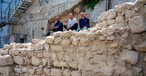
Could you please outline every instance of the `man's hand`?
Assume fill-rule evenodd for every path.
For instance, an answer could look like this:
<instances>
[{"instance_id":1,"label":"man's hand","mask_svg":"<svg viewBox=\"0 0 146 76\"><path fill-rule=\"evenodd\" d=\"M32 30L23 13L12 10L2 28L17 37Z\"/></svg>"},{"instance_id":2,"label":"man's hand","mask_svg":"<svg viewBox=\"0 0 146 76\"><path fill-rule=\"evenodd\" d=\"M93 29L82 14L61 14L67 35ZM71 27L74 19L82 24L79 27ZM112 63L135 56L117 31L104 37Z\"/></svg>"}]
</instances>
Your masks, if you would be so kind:
<instances>
[{"instance_id":1,"label":"man's hand","mask_svg":"<svg viewBox=\"0 0 146 76\"><path fill-rule=\"evenodd\" d=\"M72 27L70 26L66 27L69 29Z\"/></svg>"}]
</instances>

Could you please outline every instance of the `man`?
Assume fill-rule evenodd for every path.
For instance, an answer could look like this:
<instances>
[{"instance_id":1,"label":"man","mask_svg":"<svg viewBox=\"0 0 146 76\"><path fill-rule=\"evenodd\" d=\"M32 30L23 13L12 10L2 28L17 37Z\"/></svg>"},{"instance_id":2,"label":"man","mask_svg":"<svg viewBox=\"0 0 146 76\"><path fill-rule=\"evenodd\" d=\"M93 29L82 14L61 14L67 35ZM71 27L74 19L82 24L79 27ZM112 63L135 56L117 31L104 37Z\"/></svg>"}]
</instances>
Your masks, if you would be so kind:
<instances>
[{"instance_id":1,"label":"man","mask_svg":"<svg viewBox=\"0 0 146 76\"><path fill-rule=\"evenodd\" d=\"M56 22L52 28L50 29L55 32L58 31L63 31L63 23L61 22L59 17L57 15L56 20Z\"/></svg>"},{"instance_id":2,"label":"man","mask_svg":"<svg viewBox=\"0 0 146 76\"><path fill-rule=\"evenodd\" d=\"M85 16L85 15L82 11L80 14L81 19L80 17L79 22L80 27L77 31L83 30L84 29L88 30L89 27L90 29L90 20L86 17Z\"/></svg>"},{"instance_id":3,"label":"man","mask_svg":"<svg viewBox=\"0 0 146 76\"><path fill-rule=\"evenodd\" d=\"M75 19L72 13L70 13L69 16L68 24L67 29L76 30L77 30L78 26L77 21L76 17Z\"/></svg>"}]
</instances>

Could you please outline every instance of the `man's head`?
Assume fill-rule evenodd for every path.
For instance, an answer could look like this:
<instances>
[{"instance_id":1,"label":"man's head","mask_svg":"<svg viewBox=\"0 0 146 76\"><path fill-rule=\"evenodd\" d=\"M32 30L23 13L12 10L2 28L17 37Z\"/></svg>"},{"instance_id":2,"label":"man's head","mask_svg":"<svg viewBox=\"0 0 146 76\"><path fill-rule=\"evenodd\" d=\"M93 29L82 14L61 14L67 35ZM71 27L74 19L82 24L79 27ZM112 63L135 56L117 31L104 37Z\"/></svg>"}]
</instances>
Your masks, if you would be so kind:
<instances>
[{"instance_id":1,"label":"man's head","mask_svg":"<svg viewBox=\"0 0 146 76\"><path fill-rule=\"evenodd\" d=\"M80 15L80 16L83 20L85 17L84 12L81 12Z\"/></svg>"},{"instance_id":2,"label":"man's head","mask_svg":"<svg viewBox=\"0 0 146 76\"><path fill-rule=\"evenodd\" d=\"M58 15L56 18L57 23L59 20L60 22L60 19Z\"/></svg>"},{"instance_id":3,"label":"man's head","mask_svg":"<svg viewBox=\"0 0 146 76\"><path fill-rule=\"evenodd\" d=\"M70 20L71 19L73 19L73 14L71 12L69 15Z\"/></svg>"}]
</instances>

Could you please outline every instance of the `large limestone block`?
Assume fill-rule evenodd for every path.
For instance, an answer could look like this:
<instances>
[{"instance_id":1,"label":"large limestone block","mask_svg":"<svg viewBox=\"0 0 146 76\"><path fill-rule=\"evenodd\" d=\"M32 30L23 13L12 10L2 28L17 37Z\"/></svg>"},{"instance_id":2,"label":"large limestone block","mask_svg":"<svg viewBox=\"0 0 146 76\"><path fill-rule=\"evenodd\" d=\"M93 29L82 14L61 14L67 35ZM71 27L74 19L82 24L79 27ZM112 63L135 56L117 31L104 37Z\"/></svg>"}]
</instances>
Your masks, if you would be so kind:
<instances>
[{"instance_id":1,"label":"large limestone block","mask_svg":"<svg viewBox=\"0 0 146 76\"><path fill-rule=\"evenodd\" d=\"M134 46L134 47L137 51L146 52L146 41L142 42L141 44L137 45Z\"/></svg>"},{"instance_id":2,"label":"large limestone block","mask_svg":"<svg viewBox=\"0 0 146 76\"><path fill-rule=\"evenodd\" d=\"M132 33L140 33L146 31L146 24L145 26L146 23L144 21L143 16L135 16L129 20L129 25Z\"/></svg>"},{"instance_id":3,"label":"large limestone block","mask_svg":"<svg viewBox=\"0 0 146 76\"><path fill-rule=\"evenodd\" d=\"M120 13L125 12L125 11L130 9L133 8L134 4L135 3L130 3L129 2L116 6L116 8L115 8L118 13Z\"/></svg>"},{"instance_id":4,"label":"large limestone block","mask_svg":"<svg viewBox=\"0 0 146 76\"><path fill-rule=\"evenodd\" d=\"M115 23L117 21L115 19L111 19L107 21L108 26L110 26L110 25Z\"/></svg>"},{"instance_id":5,"label":"large limestone block","mask_svg":"<svg viewBox=\"0 0 146 76\"><path fill-rule=\"evenodd\" d=\"M82 72L76 71L72 71L71 76L82 76L81 73Z\"/></svg>"},{"instance_id":6,"label":"large limestone block","mask_svg":"<svg viewBox=\"0 0 146 76\"><path fill-rule=\"evenodd\" d=\"M68 38L72 36L74 33L71 31L67 31L63 32L63 37L68 37Z\"/></svg>"},{"instance_id":7,"label":"large limestone block","mask_svg":"<svg viewBox=\"0 0 146 76\"><path fill-rule=\"evenodd\" d=\"M3 66L12 65L13 63L12 57L9 55L3 55L5 56L0 56L0 66Z\"/></svg>"},{"instance_id":8,"label":"large limestone block","mask_svg":"<svg viewBox=\"0 0 146 76\"><path fill-rule=\"evenodd\" d=\"M8 50L0 49L0 54L6 55L7 53L8 55Z\"/></svg>"},{"instance_id":9,"label":"large limestone block","mask_svg":"<svg viewBox=\"0 0 146 76\"><path fill-rule=\"evenodd\" d=\"M36 66L38 66L40 63L41 62L40 59L33 56L31 59L31 63Z\"/></svg>"},{"instance_id":10,"label":"large limestone block","mask_svg":"<svg viewBox=\"0 0 146 76\"><path fill-rule=\"evenodd\" d=\"M125 18L128 18L126 19L133 17L135 14L135 12L131 10L126 10L125 14Z\"/></svg>"},{"instance_id":11,"label":"large limestone block","mask_svg":"<svg viewBox=\"0 0 146 76\"><path fill-rule=\"evenodd\" d=\"M37 75L41 75L43 72L43 68L37 68L35 72Z\"/></svg>"},{"instance_id":12,"label":"large limestone block","mask_svg":"<svg viewBox=\"0 0 146 76\"><path fill-rule=\"evenodd\" d=\"M121 15L116 17L116 21L117 23L121 23L125 21L124 17L125 16Z\"/></svg>"},{"instance_id":13,"label":"large limestone block","mask_svg":"<svg viewBox=\"0 0 146 76\"><path fill-rule=\"evenodd\" d=\"M66 68L63 72L63 76L71 76L71 71L67 69Z\"/></svg>"},{"instance_id":14,"label":"large limestone block","mask_svg":"<svg viewBox=\"0 0 146 76\"><path fill-rule=\"evenodd\" d=\"M24 59L20 56L14 56L14 58L13 59L16 64L23 65L24 61Z\"/></svg>"},{"instance_id":15,"label":"large limestone block","mask_svg":"<svg viewBox=\"0 0 146 76\"><path fill-rule=\"evenodd\" d=\"M107 18L105 18L106 14L106 12L104 12L101 14L100 15L98 18L99 21L103 21Z\"/></svg>"},{"instance_id":16,"label":"large limestone block","mask_svg":"<svg viewBox=\"0 0 146 76\"><path fill-rule=\"evenodd\" d=\"M117 14L115 10L113 9L111 9L107 11L106 14L106 18L107 20L111 19L116 18Z\"/></svg>"},{"instance_id":17,"label":"large limestone block","mask_svg":"<svg viewBox=\"0 0 146 76\"><path fill-rule=\"evenodd\" d=\"M44 68L44 72L46 76L47 74L47 76L51 74L51 70L47 68Z\"/></svg>"},{"instance_id":18,"label":"large limestone block","mask_svg":"<svg viewBox=\"0 0 146 76\"><path fill-rule=\"evenodd\" d=\"M20 74L23 73L21 68L14 67L14 70L15 72Z\"/></svg>"},{"instance_id":19,"label":"large limestone block","mask_svg":"<svg viewBox=\"0 0 146 76\"><path fill-rule=\"evenodd\" d=\"M9 74L7 75L5 76L10 76L10 74L13 70L13 67L7 67L9 66L5 67L0 67L0 74Z\"/></svg>"},{"instance_id":20,"label":"large limestone block","mask_svg":"<svg viewBox=\"0 0 146 76\"><path fill-rule=\"evenodd\" d=\"M47 36L45 40L47 43L52 44L54 41L54 36Z\"/></svg>"},{"instance_id":21,"label":"large limestone block","mask_svg":"<svg viewBox=\"0 0 146 76\"><path fill-rule=\"evenodd\" d=\"M5 49L11 49L12 47L10 45L6 44L5 43L3 49L7 50Z\"/></svg>"},{"instance_id":22,"label":"large limestone block","mask_svg":"<svg viewBox=\"0 0 146 76\"><path fill-rule=\"evenodd\" d=\"M38 43L33 45L34 50L36 50L36 51L44 49L44 47L45 41L42 41Z\"/></svg>"},{"instance_id":23,"label":"large limestone block","mask_svg":"<svg viewBox=\"0 0 146 76\"><path fill-rule=\"evenodd\" d=\"M39 43L40 41L41 43L41 39L32 39L32 43L35 44Z\"/></svg>"},{"instance_id":24,"label":"large limestone block","mask_svg":"<svg viewBox=\"0 0 146 76\"><path fill-rule=\"evenodd\" d=\"M60 45L51 45L51 49L55 51L62 51L63 49L64 48Z\"/></svg>"},{"instance_id":25,"label":"large limestone block","mask_svg":"<svg viewBox=\"0 0 146 76\"><path fill-rule=\"evenodd\" d=\"M54 76L62 76L62 70L53 68L51 70L51 75Z\"/></svg>"},{"instance_id":26,"label":"large limestone block","mask_svg":"<svg viewBox=\"0 0 146 76\"><path fill-rule=\"evenodd\" d=\"M136 64L138 60L138 52L132 51L126 50L128 49L123 49L122 52L121 58L122 60L127 62L132 65Z\"/></svg>"},{"instance_id":27,"label":"large limestone block","mask_svg":"<svg viewBox=\"0 0 146 76\"><path fill-rule=\"evenodd\" d=\"M68 39L63 39L61 42L61 43L63 46L67 46L67 45L71 44L71 41Z\"/></svg>"},{"instance_id":28,"label":"large limestone block","mask_svg":"<svg viewBox=\"0 0 146 76\"><path fill-rule=\"evenodd\" d=\"M21 52L20 51L15 49L11 49L10 51L9 49L9 54L12 55L17 55Z\"/></svg>"}]
</instances>

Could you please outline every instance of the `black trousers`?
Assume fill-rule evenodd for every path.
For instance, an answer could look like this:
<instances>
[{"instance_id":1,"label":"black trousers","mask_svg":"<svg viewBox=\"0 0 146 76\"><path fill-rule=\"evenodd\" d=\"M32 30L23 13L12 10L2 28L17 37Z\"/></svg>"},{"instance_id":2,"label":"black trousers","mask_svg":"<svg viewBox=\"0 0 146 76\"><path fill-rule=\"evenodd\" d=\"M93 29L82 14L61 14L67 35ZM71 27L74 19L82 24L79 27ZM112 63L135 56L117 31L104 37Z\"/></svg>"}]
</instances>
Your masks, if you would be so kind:
<instances>
[{"instance_id":1,"label":"black trousers","mask_svg":"<svg viewBox=\"0 0 146 76\"><path fill-rule=\"evenodd\" d=\"M64 24L64 28L68 30L70 29L73 30L77 30L78 28L78 24L76 22L72 27L68 29L66 24L65 26Z\"/></svg>"}]
</instances>

